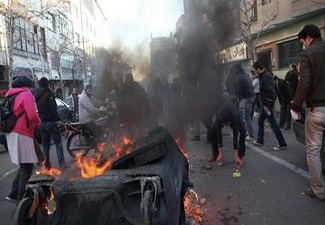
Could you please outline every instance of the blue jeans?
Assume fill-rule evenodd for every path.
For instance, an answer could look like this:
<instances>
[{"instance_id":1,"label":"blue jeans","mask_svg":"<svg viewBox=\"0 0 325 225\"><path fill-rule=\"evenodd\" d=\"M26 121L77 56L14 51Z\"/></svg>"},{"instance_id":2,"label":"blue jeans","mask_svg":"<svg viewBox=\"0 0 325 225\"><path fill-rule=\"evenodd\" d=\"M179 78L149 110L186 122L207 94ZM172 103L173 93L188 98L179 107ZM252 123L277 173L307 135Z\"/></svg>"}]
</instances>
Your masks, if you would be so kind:
<instances>
[{"instance_id":1,"label":"blue jeans","mask_svg":"<svg viewBox=\"0 0 325 225\"><path fill-rule=\"evenodd\" d=\"M63 148L61 140L61 136L59 131L56 125L56 122L42 122L41 127L40 127L42 139L44 156L45 156L45 165L46 169L51 167L50 158L50 153L49 155L51 140L52 138L56 146L57 155L59 163L59 165L61 168L65 166L65 161L63 152Z\"/></svg>"},{"instance_id":2,"label":"blue jeans","mask_svg":"<svg viewBox=\"0 0 325 225\"><path fill-rule=\"evenodd\" d=\"M253 138L254 137L254 133L252 125L251 113L253 104L254 104L255 99L255 95L253 98L247 99L246 103L245 104L245 120L247 132L249 136L249 137Z\"/></svg>"},{"instance_id":3,"label":"blue jeans","mask_svg":"<svg viewBox=\"0 0 325 225\"><path fill-rule=\"evenodd\" d=\"M269 122L272 130L275 135L279 145L282 146L287 146L281 131L275 119L273 111L273 107L269 110L270 114L268 116L267 114L264 108L265 107L262 107L258 123L258 133L257 142L263 144L264 142L264 122L267 118Z\"/></svg>"}]
</instances>

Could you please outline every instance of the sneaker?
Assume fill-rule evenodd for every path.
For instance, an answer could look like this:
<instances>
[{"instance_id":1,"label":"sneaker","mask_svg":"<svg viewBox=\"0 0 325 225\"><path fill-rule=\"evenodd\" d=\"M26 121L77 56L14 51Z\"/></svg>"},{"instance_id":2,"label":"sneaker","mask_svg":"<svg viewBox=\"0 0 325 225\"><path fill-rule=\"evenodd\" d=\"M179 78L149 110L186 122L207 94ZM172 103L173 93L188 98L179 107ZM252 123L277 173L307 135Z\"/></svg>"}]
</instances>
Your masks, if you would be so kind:
<instances>
[{"instance_id":1,"label":"sneaker","mask_svg":"<svg viewBox=\"0 0 325 225\"><path fill-rule=\"evenodd\" d=\"M246 141L253 141L254 139L254 137L247 136L246 139Z\"/></svg>"},{"instance_id":2,"label":"sneaker","mask_svg":"<svg viewBox=\"0 0 325 225\"><path fill-rule=\"evenodd\" d=\"M254 145L260 146L264 145L263 144L255 140L254 139L254 143L253 141Z\"/></svg>"},{"instance_id":3,"label":"sneaker","mask_svg":"<svg viewBox=\"0 0 325 225\"><path fill-rule=\"evenodd\" d=\"M306 191L305 190L304 194L312 198L317 201L321 202L325 202L325 198L321 198L317 197L311 189L310 189Z\"/></svg>"},{"instance_id":4,"label":"sneaker","mask_svg":"<svg viewBox=\"0 0 325 225\"><path fill-rule=\"evenodd\" d=\"M277 151L281 151L286 149L287 147L287 145L281 146L279 145L273 148L275 149L273 150Z\"/></svg>"},{"instance_id":5,"label":"sneaker","mask_svg":"<svg viewBox=\"0 0 325 225\"><path fill-rule=\"evenodd\" d=\"M14 199L8 196L4 198L6 199L5 200L12 203L17 204L17 199Z\"/></svg>"}]
</instances>

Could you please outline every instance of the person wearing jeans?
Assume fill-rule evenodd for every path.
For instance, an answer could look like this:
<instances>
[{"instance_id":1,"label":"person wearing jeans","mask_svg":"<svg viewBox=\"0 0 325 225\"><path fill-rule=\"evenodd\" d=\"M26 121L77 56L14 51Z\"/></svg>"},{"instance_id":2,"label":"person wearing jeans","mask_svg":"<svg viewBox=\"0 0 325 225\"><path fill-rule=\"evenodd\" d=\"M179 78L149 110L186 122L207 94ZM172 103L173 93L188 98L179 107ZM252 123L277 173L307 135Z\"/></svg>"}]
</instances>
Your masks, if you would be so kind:
<instances>
[{"instance_id":1,"label":"person wearing jeans","mask_svg":"<svg viewBox=\"0 0 325 225\"><path fill-rule=\"evenodd\" d=\"M50 142L52 138L56 146L57 155L59 163L59 166L62 170L65 166L65 161L63 153L63 148L59 131L57 126L59 125L60 119L59 115L57 111L57 107L54 94L52 92L49 87L49 82L47 78L44 77L39 80L39 88L35 92L35 98L38 110L39 115L42 122L40 129L42 138L43 150L45 158L45 166L47 169L51 169L50 156L49 152L50 150Z\"/></svg>"},{"instance_id":2,"label":"person wearing jeans","mask_svg":"<svg viewBox=\"0 0 325 225\"><path fill-rule=\"evenodd\" d=\"M65 160L63 152L63 147L60 133L58 129L57 124L56 122L42 122L41 127L42 141L43 145L43 149L45 160L45 167L47 168L51 168L50 157L50 146L51 140L52 138L56 147L57 156L60 168L66 167L65 166Z\"/></svg>"},{"instance_id":3,"label":"person wearing jeans","mask_svg":"<svg viewBox=\"0 0 325 225\"><path fill-rule=\"evenodd\" d=\"M260 92L262 107L258 123L258 136L256 141L254 141L254 145L264 145L264 122L267 118L273 131L276 137L279 145L273 148L277 151L286 149L287 145L276 121L274 115L273 110L276 97L276 92L272 76L264 67L261 62L258 61L253 64L253 67L256 71L259 77L260 81Z\"/></svg>"},{"instance_id":4,"label":"person wearing jeans","mask_svg":"<svg viewBox=\"0 0 325 225\"><path fill-rule=\"evenodd\" d=\"M307 106L307 113L305 123L305 131L306 143L307 161L310 177L310 183L311 189L305 192L306 195L313 198L318 201L325 201L325 182L322 175L321 159L320 154L323 142L325 129L325 75L325 43L322 39L320 29L315 25L311 24L305 26L298 34L298 38L303 45L305 49L300 55L299 60L299 64L300 78L298 82L297 90L295 96L292 106L293 115L298 114L302 109L303 103L305 102Z\"/></svg>"},{"instance_id":5,"label":"person wearing jeans","mask_svg":"<svg viewBox=\"0 0 325 225\"><path fill-rule=\"evenodd\" d=\"M247 99L246 98L245 107L245 120L246 126L248 137L247 136L246 140L253 140L254 138L254 133L252 125L251 111L253 110L253 106L255 99L255 95L251 97Z\"/></svg>"}]
</instances>

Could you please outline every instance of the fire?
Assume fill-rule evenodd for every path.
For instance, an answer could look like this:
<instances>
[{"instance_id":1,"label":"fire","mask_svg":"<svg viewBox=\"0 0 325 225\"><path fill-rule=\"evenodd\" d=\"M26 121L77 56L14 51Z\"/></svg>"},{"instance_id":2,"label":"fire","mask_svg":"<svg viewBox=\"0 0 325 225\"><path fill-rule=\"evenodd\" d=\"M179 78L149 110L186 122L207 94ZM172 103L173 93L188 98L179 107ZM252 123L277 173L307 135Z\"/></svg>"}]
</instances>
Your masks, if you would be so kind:
<instances>
[{"instance_id":1,"label":"fire","mask_svg":"<svg viewBox=\"0 0 325 225\"><path fill-rule=\"evenodd\" d=\"M59 169L52 167L49 169L48 170L45 166L45 161L43 161L42 163L41 161L41 166L40 170L37 170L36 173L38 175L42 174L45 175L49 175L57 179L58 179L61 174L61 171Z\"/></svg>"},{"instance_id":2,"label":"fire","mask_svg":"<svg viewBox=\"0 0 325 225\"><path fill-rule=\"evenodd\" d=\"M203 212L201 208L200 201L200 200L197 194L194 190L190 189L189 189L184 197L184 205L187 222L192 225L198 225L202 224L203 220Z\"/></svg>"},{"instance_id":3,"label":"fire","mask_svg":"<svg viewBox=\"0 0 325 225\"><path fill-rule=\"evenodd\" d=\"M129 148L124 151L126 152L123 152L123 147L127 145L132 144L131 140L130 139L126 137L122 137L120 140L120 141L115 142L112 146L116 154L116 158L122 157L120 156L123 154L130 154L131 152L131 150Z\"/></svg>"},{"instance_id":4,"label":"fire","mask_svg":"<svg viewBox=\"0 0 325 225\"><path fill-rule=\"evenodd\" d=\"M175 141L177 144L180 150L184 156L188 159L189 159L188 153L181 147L181 140L182 139L179 138L175 139Z\"/></svg>"},{"instance_id":5,"label":"fire","mask_svg":"<svg viewBox=\"0 0 325 225\"><path fill-rule=\"evenodd\" d=\"M50 190L50 195L47 197L45 203L44 201L44 206L45 210L48 215L53 215L56 209L56 203L54 199L54 193L52 188L48 189Z\"/></svg>"}]
</instances>

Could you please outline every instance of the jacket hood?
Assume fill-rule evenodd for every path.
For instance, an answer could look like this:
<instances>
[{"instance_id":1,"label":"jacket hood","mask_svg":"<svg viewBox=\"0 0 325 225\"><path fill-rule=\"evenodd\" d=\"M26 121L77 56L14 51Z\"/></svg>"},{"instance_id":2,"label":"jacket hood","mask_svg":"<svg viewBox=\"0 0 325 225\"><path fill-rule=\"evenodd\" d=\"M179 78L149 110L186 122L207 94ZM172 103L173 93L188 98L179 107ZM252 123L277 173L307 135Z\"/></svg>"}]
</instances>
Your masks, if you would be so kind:
<instances>
[{"instance_id":1,"label":"jacket hood","mask_svg":"<svg viewBox=\"0 0 325 225\"><path fill-rule=\"evenodd\" d=\"M26 91L30 89L27 87L21 87L19 88L12 88L7 91L5 96L7 97L15 94L19 92Z\"/></svg>"}]
</instances>

